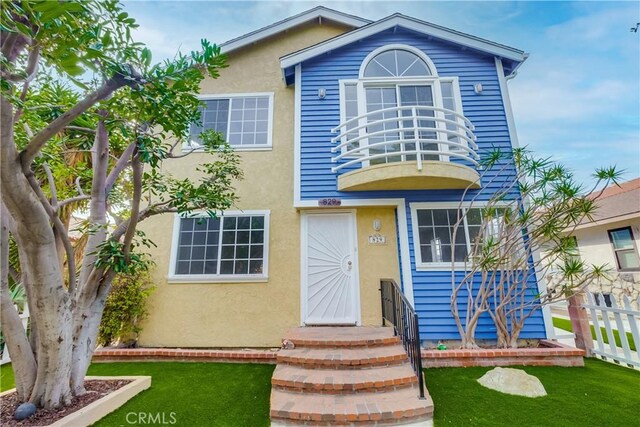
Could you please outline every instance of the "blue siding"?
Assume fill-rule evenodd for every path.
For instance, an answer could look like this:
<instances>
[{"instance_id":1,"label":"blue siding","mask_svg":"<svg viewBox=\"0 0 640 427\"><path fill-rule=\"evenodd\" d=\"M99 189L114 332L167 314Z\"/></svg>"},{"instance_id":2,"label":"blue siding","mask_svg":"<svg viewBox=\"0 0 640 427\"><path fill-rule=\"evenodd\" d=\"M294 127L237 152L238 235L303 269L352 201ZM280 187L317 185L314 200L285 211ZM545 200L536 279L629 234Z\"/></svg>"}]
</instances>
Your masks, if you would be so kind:
<instances>
[{"instance_id":1,"label":"blue siding","mask_svg":"<svg viewBox=\"0 0 640 427\"><path fill-rule=\"evenodd\" d=\"M434 340L459 338L450 310L450 299L451 289L449 272L416 272L409 202L433 202L460 201L462 190L381 191L361 192L341 192L337 190L337 174L332 172L331 138L336 135L330 132L340 122L339 97L339 79L357 79L361 63L371 51L388 44L406 44L422 50L429 56L435 65L439 76L457 76L459 80L463 111L475 126L475 132L480 153L498 148L508 151L512 148L496 70L493 57L463 49L459 46L428 38L408 30L398 28L388 30L302 63L301 100L301 200L310 200L328 197L347 199L378 198L405 198L407 203L407 218L409 226L409 239L415 303L420 316L422 339ZM485 175L482 184L484 188L478 199L487 199L491 193L513 179L514 167L509 164L504 168L496 167ZM542 314L538 312L530 318L522 334L522 338L541 338L545 336ZM476 334L479 339L495 338L495 328L488 316L481 321ZM473 87L480 82L484 88L482 94L476 94ZM317 99L318 88L326 89L325 99ZM472 198L477 192L471 190L466 198Z\"/></svg>"}]
</instances>

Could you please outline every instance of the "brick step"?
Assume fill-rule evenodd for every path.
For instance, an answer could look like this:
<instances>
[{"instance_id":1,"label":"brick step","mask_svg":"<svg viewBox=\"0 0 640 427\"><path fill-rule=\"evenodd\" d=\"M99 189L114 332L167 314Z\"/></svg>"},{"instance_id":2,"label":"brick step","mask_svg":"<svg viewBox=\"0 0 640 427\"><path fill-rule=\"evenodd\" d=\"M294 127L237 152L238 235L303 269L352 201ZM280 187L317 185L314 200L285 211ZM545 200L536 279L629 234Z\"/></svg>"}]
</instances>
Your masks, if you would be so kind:
<instances>
[{"instance_id":1,"label":"brick step","mask_svg":"<svg viewBox=\"0 0 640 427\"><path fill-rule=\"evenodd\" d=\"M360 393L348 395L308 394L293 393L280 390L272 390L270 410L271 419L276 422L281 422L285 424L310 425L345 425L362 424L366 425L377 424L399 424L431 420L433 412L433 403L428 395L425 399L418 399L418 386L380 393Z\"/></svg>"},{"instance_id":2,"label":"brick step","mask_svg":"<svg viewBox=\"0 0 640 427\"><path fill-rule=\"evenodd\" d=\"M297 366L280 364L276 368L272 377L272 384L274 388L292 392L304 392L334 394L340 394L370 392L381 392L410 387L417 385L417 377L409 364L386 366L373 369L343 369L339 370L323 369L307 369Z\"/></svg>"},{"instance_id":3,"label":"brick step","mask_svg":"<svg viewBox=\"0 0 640 427\"><path fill-rule=\"evenodd\" d=\"M302 327L289 330L284 338L293 342L296 348L304 347L323 348L347 347L351 348L358 347L373 347L393 345L400 343L400 337L393 335L393 329L389 327Z\"/></svg>"},{"instance_id":4,"label":"brick step","mask_svg":"<svg viewBox=\"0 0 640 427\"><path fill-rule=\"evenodd\" d=\"M370 348L363 347L359 348L340 348L336 349L322 348L302 348L287 350L278 351L277 364L284 364L295 365L310 369L324 368L331 369L346 369L369 368L407 363L408 359L404 349L401 345Z\"/></svg>"}]
</instances>

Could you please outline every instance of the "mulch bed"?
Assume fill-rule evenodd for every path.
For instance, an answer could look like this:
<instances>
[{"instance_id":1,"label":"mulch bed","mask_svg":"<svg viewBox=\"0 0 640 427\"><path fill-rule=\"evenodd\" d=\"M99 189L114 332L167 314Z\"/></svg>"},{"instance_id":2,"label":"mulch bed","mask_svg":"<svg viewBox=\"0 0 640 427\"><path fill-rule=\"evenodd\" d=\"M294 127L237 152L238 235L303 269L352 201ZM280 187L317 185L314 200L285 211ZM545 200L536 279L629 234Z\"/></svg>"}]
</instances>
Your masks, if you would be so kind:
<instances>
[{"instance_id":1,"label":"mulch bed","mask_svg":"<svg viewBox=\"0 0 640 427\"><path fill-rule=\"evenodd\" d=\"M15 411L20 404L15 393L8 394L0 398L0 425L4 427L15 426L24 427L43 426L47 426L105 396L131 382L131 380L86 380L85 385L87 393L81 396L73 398L72 404L59 410L52 410L38 409L36 413L30 417L19 422L13 418Z\"/></svg>"}]
</instances>

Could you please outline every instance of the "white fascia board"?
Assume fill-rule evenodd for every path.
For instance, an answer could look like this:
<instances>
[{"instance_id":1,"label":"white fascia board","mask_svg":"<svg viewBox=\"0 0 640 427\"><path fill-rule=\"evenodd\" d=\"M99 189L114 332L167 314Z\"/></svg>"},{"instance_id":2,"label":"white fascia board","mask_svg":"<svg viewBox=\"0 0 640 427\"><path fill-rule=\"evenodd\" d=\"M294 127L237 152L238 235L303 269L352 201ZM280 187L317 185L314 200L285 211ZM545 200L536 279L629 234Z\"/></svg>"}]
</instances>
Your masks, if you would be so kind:
<instances>
[{"instance_id":1,"label":"white fascia board","mask_svg":"<svg viewBox=\"0 0 640 427\"><path fill-rule=\"evenodd\" d=\"M370 23L371 21L351 15L346 14L323 7L318 7L262 28L247 34L220 44L222 53L227 53L257 42L263 39L288 30L309 21L320 19L324 19L357 28Z\"/></svg>"},{"instance_id":2,"label":"white fascia board","mask_svg":"<svg viewBox=\"0 0 640 427\"><path fill-rule=\"evenodd\" d=\"M440 39L451 42L496 56L523 63L527 56L523 51L449 29L402 15L393 15L389 17L316 45L282 57L280 62L281 68L285 69L326 52L336 49L388 29L398 26Z\"/></svg>"}]
</instances>

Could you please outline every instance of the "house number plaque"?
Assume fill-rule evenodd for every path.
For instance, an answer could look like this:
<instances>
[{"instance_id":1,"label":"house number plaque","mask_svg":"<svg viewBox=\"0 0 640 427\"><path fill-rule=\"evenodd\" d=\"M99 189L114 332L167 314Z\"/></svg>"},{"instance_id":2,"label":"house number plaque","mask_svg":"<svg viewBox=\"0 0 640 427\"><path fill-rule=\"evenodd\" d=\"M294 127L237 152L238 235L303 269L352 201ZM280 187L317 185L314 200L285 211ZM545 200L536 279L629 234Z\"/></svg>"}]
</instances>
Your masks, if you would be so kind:
<instances>
[{"instance_id":1,"label":"house number plaque","mask_svg":"<svg viewBox=\"0 0 640 427\"><path fill-rule=\"evenodd\" d=\"M386 236L384 235L378 234L368 235L368 240L369 244L374 245L382 245L386 244Z\"/></svg>"},{"instance_id":2,"label":"house number plaque","mask_svg":"<svg viewBox=\"0 0 640 427\"><path fill-rule=\"evenodd\" d=\"M337 198L322 198L324 199L319 199L318 204L318 205L322 207L339 206L341 205L341 199Z\"/></svg>"}]
</instances>

